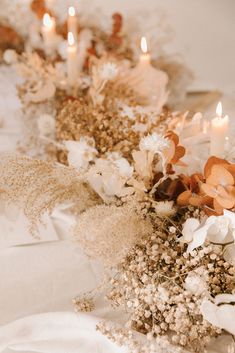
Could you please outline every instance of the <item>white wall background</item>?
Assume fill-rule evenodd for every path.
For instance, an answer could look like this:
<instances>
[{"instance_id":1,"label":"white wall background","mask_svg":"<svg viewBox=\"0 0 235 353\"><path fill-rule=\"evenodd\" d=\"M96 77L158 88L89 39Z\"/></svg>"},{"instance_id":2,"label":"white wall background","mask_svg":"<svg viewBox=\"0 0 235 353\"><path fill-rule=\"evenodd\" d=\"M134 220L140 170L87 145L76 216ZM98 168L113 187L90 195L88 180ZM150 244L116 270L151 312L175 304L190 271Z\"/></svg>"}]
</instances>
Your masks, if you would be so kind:
<instances>
[{"instance_id":1,"label":"white wall background","mask_svg":"<svg viewBox=\"0 0 235 353\"><path fill-rule=\"evenodd\" d=\"M142 9L152 11L159 7L165 10L168 20L175 32L175 38L169 50L182 54L185 60L195 73L196 79L194 83L194 88L219 88L231 93L235 93L235 0L117 0L89 0L90 6L96 5L101 7L104 12L110 13L115 10L124 13L131 13L133 16ZM75 0L73 1L85 2L88 7L87 0ZM148 21L148 17L144 20Z\"/></svg>"}]
</instances>

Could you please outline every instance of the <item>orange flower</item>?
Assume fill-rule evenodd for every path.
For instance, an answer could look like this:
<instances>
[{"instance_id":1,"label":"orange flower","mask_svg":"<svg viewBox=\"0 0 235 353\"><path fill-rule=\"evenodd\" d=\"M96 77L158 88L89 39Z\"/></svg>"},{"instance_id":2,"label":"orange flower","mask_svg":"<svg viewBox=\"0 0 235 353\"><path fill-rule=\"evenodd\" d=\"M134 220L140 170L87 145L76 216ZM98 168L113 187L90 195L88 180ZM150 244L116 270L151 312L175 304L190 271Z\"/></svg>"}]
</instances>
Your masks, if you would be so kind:
<instances>
[{"instance_id":1,"label":"orange flower","mask_svg":"<svg viewBox=\"0 0 235 353\"><path fill-rule=\"evenodd\" d=\"M184 183L187 187L187 190L180 194L177 199L178 206L185 206L190 205L200 207L204 207L206 214L222 214L224 209L232 209L235 205L235 165L228 162L228 161L213 156L208 159L204 169L204 176L200 174L195 174L190 177L182 176Z\"/></svg>"},{"instance_id":2,"label":"orange flower","mask_svg":"<svg viewBox=\"0 0 235 353\"><path fill-rule=\"evenodd\" d=\"M184 182L187 186L187 190L180 194L177 199L177 204L180 206L184 206L191 205L197 207L199 207L209 203L210 199L206 196L201 194L200 189L200 183L204 180L202 175L200 174L194 174L190 177L187 177L183 175L181 177L184 181Z\"/></svg>"},{"instance_id":3,"label":"orange flower","mask_svg":"<svg viewBox=\"0 0 235 353\"><path fill-rule=\"evenodd\" d=\"M164 152L165 157L170 165L178 165L185 166L185 164L181 161L180 160L185 154L185 149L183 146L179 145L179 138L177 134L176 134L172 131L168 131L165 136L170 142L170 144L169 146Z\"/></svg>"},{"instance_id":4,"label":"orange flower","mask_svg":"<svg viewBox=\"0 0 235 353\"><path fill-rule=\"evenodd\" d=\"M220 159L215 160L215 157L211 157L213 158L209 159L205 167L206 182L201 184L201 191L206 195L213 199L213 206L216 213L221 214L223 211L223 209L230 209L234 207L235 203L235 195L234 178L233 174L234 170L234 166L229 164L226 160L218 160ZM213 165L213 162L217 163Z\"/></svg>"}]
</instances>

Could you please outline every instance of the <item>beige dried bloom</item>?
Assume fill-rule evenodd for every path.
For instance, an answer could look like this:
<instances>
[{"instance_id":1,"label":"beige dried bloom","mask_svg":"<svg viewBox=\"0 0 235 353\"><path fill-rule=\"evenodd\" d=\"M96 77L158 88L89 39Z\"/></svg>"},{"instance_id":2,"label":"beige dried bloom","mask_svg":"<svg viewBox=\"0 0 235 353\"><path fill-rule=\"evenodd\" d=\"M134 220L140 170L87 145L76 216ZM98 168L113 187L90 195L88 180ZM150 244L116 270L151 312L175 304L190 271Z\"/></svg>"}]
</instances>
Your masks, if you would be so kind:
<instances>
[{"instance_id":1,"label":"beige dried bloom","mask_svg":"<svg viewBox=\"0 0 235 353\"><path fill-rule=\"evenodd\" d=\"M119 346L127 348L127 352L132 353L187 353L181 347L177 347L169 342L166 337L158 337L156 338L148 336L146 340L142 340L142 338L131 329L127 330L120 325L107 321L103 321L97 324L96 329L99 331L109 339Z\"/></svg>"},{"instance_id":2,"label":"beige dried bloom","mask_svg":"<svg viewBox=\"0 0 235 353\"><path fill-rule=\"evenodd\" d=\"M171 217L175 215L176 213L176 208L174 206L174 202L172 201L159 201L154 204L155 211L158 216L161 217Z\"/></svg>"},{"instance_id":3,"label":"beige dried bloom","mask_svg":"<svg viewBox=\"0 0 235 353\"><path fill-rule=\"evenodd\" d=\"M108 58L104 57L100 59L94 58L92 58L91 72L91 76L92 82L89 92L90 95L95 106L103 103L104 97L103 91L108 81L111 81L115 79L118 73L118 68L116 64L113 60L108 60Z\"/></svg>"},{"instance_id":4,"label":"beige dried bloom","mask_svg":"<svg viewBox=\"0 0 235 353\"><path fill-rule=\"evenodd\" d=\"M24 52L19 58L15 66L20 75L24 78L24 83L20 87L21 96L21 100L26 104L32 103L35 104L49 100L53 98L56 92L56 87L59 82L59 76L57 71L55 67L50 63L46 60L41 57L36 53Z\"/></svg>"},{"instance_id":5,"label":"beige dried bloom","mask_svg":"<svg viewBox=\"0 0 235 353\"><path fill-rule=\"evenodd\" d=\"M135 209L127 205L118 207L116 206L99 205L89 209L80 216L74 231L75 237L83 247L88 255L104 262L104 264L113 266L119 263L137 241L151 234L152 230L152 224L147 220L143 219L140 215L136 213Z\"/></svg>"},{"instance_id":6,"label":"beige dried bloom","mask_svg":"<svg viewBox=\"0 0 235 353\"><path fill-rule=\"evenodd\" d=\"M90 312L94 310L95 309L95 305L92 298L86 297L80 298L78 297L74 299L73 302L75 309L76 312Z\"/></svg>"}]
</instances>

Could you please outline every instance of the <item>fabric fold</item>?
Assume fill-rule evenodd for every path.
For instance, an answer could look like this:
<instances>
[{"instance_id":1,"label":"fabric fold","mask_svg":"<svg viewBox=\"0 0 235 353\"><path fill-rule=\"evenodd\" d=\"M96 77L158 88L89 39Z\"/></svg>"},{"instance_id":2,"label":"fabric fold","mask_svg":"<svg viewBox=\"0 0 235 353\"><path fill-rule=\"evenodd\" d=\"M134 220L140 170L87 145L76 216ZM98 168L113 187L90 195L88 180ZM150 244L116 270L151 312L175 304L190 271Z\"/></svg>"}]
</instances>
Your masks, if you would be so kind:
<instances>
[{"instance_id":1,"label":"fabric fold","mask_svg":"<svg viewBox=\"0 0 235 353\"><path fill-rule=\"evenodd\" d=\"M47 313L30 316L22 319L17 320L7 325L0 327L0 352L4 352L4 350L9 349L22 352L29 351L43 353L118 353L123 353L127 352L125 348L121 348L117 346L96 330L96 325L101 319L93 317L90 315L82 313L77 314L70 312L57 312L53 313Z\"/></svg>"}]
</instances>

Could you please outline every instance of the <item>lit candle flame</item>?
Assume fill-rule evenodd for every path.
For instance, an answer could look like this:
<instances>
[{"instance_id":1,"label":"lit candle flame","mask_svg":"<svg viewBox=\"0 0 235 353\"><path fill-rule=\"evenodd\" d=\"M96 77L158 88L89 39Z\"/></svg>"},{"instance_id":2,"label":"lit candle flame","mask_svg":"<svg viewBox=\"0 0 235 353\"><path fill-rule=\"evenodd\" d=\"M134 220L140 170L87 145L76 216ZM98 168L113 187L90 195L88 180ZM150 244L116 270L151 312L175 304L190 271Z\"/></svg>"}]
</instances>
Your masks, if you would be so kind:
<instances>
[{"instance_id":1,"label":"lit candle flame","mask_svg":"<svg viewBox=\"0 0 235 353\"><path fill-rule=\"evenodd\" d=\"M68 13L70 17L71 16L74 17L75 15L75 8L72 6L71 5L68 9Z\"/></svg>"},{"instance_id":2,"label":"lit candle flame","mask_svg":"<svg viewBox=\"0 0 235 353\"><path fill-rule=\"evenodd\" d=\"M217 106L216 111L217 116L222 117L222 104L220 101Z\"/></svg>"},{"instance_id":3,"label":"lit candle flame","mask_svg":"<svg viewBox=\"0 0 235 353\"><path fill-rule=\"evenodd\" d=\"M148 50L146 37L141 37L141 49L144 54L147 54Z\"/></svg>"},{"instance_id":4,"label":"lit candle flame","mask_svg":"<svg viewBox=\"0 0 235 353\"><path fill-rule=\"evenodd\" d=\"M48 28L51 28L52 26L52 20L49 14L47 13L45 13L43 17L43 25Z\"/></svg>"},{"instance_id":5,"label":"lit candle flame","mask_svg":"<svg viewBox=\"0 0 235 353\"><path fill-rule=\"evenodd\" d=\"M75 43L74 36L72 32L68 32L68 42L69 46L73 46Z\"/></svg>"}]
</instances>

